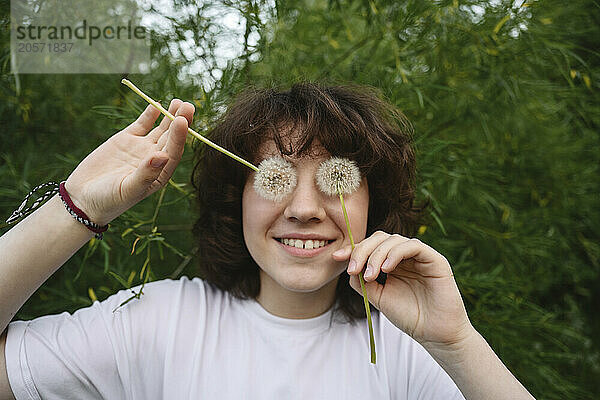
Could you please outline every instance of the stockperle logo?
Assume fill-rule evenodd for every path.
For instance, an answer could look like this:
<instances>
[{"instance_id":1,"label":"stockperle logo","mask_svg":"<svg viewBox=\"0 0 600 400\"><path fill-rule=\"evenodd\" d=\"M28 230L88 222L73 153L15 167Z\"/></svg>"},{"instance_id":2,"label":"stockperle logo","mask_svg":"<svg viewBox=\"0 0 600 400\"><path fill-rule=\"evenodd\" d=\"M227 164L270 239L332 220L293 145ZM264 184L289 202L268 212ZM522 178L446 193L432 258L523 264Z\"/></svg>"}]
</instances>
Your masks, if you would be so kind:
<instances>
[{"instance_id":1,"label":"stockperle logo","mask_svg":"<svg viewBox=\"0 0 600 400\"><path fill-rule=\"evenodd\" d=\"M150 31L142 22L145 15L135 0L101 0L97 1L81 0L11 0L11 69L13 73L146 73L150 62Z\"/></svg>"}]
</instances>

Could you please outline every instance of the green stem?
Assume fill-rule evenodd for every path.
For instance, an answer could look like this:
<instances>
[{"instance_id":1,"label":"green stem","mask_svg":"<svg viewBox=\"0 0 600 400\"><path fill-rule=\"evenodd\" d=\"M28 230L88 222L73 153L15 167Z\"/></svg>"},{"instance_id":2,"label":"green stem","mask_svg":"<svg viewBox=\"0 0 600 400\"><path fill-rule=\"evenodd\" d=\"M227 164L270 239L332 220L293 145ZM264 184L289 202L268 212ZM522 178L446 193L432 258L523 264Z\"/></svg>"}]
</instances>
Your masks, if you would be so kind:
<instances>
[{"instance_id":1,"label":"green stem","mask_svg":"<svg viewBox=\"0 0 600 400\"><path fill-rule=\"evenodd\" d=\"M152 228L156 227L156 220L161 206L163 201L167 186L164 186L161 190L161 191L154 214L152 218Z\"/></svg>"},{"instance_id":2,"label":"green stem","mask_svg":"<svg viewBox=\"0 0 600 400\"><path fill-rule=\"evenodd\" d=\"M188 133L210 146L228 156L243 164L256 171L258 171L258 167L255 166L249 162L218 145L188 127ZM128 80L123 78L121 82L127 86L153 106L159 110L163 114L172 120L176 118L159 103L152 99L144 93Z\"/></svg>"},{"instance_id":3,"label":"green stem","mask_svg":"<svg viewBox=\"0 0 600 400\"><path fill-rule=\"evenodd\" d=\"M358 275L360 281L367 318L369 333L370 343L371 359L371 363L376 364L376 358L375 343L373 331L372 322L369 303L365 285L363 275L359 273ZM355 247L350 227L349 220L342 193L339 189L338 192L341 203L346 225L350 240L352 249L353 251Z\"/></svg>"},{"instance_id":4,"label":"green stem","mask_svg":"<svg viewBox=\"0 0 600 400\"><path fill-rule=\"evenodd\" d=\"M178 184L171 179L173 178L169 179L168 183L180 192L186 195L190 194L184 190L180 187L180 184Z\"/></svg>"}]
</instances>

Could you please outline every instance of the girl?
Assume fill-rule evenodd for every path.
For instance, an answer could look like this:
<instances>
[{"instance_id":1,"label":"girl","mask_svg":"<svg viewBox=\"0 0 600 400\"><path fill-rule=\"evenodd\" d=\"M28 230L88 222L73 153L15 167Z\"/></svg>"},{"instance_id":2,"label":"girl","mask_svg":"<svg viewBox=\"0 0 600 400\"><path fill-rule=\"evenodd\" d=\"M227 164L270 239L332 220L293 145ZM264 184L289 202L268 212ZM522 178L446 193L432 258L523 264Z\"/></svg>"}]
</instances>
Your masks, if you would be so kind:
<instances>
[{"instance_id":1,"label":"girl","mask_svg":"<svg viewBox=\"0 0 600 400\"><path fill-rule=\"evenodd\" d=\"M432 248L413 237L420 209L414 206L415 164L410 125L402 115L365 87L324 87L308 83L294 85L289 91L263 90L247 91L228 109L210 134L212 140L255 164L279 155L290 163L297 177L290 193L275 201L261 196L253 184L256 173L211 148L199 147L192 180L197 191L200 215L193 229L199 246L200 278L156 281L145 285L143 298L112 311L130 295L122 290L104 301L74 312L42 317L31 321L10 321L14 314L39 286L95 233L66 212L58 194L0 238L0 329L7 327L0 340L0 398L35 399L41 398L174 399L202 398L371 399L532 399L531 395L514 377L470 323L448 261ZM131 126L116 134L85 158L67 179L62 193L98 227L106 224L167 183L181 157L194 106L176 99L168 109L177 116L173 122L166 118L153 129L159 112L150 105ZM362 178L357 189L344 197L356 248L351 247L339 198L322 192L314 179L320 166L333 156L350 159L358 165ZM358 274L364 274L368 297L373 306L373 324L378 357L376 365L369 363L369 340Z\"/></svg>"}]
</instances>

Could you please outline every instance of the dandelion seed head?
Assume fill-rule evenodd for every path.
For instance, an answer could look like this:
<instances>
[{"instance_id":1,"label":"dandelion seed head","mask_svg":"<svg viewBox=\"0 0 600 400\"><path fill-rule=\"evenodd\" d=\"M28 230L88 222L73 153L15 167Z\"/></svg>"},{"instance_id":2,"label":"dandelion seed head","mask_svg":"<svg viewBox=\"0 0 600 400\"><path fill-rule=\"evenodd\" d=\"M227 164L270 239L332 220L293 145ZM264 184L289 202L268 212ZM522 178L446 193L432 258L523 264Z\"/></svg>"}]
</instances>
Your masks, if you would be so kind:
<instances>
[{"instance_id":1,"label":"dandelion seed head","mask_svg":"<svg viewBox=\"0 0 600 400\"><path fill-rule=\"evenodd\" d=\"M293 165L280 156L276 156L265 159L258 165L258 171L255 173L254 188L259 195L269 200L279 201L292 192L297 182L296 172Z\"/></svg>"},{"instance_id":2,"label":"dandelion seed head","mask_svg":"<svg viewBox=\"0 0 600 400\"><path fill-rule=\"evenodd\" d=\"M355 191L360 185L361 180L360 171L355 162L345 158L333 157L322 162L317 171L316 180L319 187L323 192L329 195L338 195L338 189L341 194L349 194Z\"/></svg>"}]
</instances>

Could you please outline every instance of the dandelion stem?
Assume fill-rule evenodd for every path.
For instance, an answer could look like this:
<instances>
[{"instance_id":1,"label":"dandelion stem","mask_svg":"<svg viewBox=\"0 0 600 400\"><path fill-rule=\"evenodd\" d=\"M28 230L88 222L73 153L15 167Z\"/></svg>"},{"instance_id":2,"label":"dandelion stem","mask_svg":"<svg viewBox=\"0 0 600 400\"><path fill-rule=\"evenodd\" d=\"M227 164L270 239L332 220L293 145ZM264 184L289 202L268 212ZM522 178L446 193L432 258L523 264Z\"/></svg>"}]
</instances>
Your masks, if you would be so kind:
<instances>
[{"instance_id":1,"label":"dandelion stem","mask_svg":"<svg viewBox=\"0 0 600 400\"><path fill-rule=\"evenodd\" d=\"M358 275L360 281L367 318L369 333L370 342L371 358L371 363L376 364L376 358L375 343L373 331L372 322L369 303L364 280L363 275L359 273ZM341 203L346 225L350 240L351 244L352 250L354 250L355 246L353 238L350 227L349 220L343 197L342 191L338 189L338 193Z\"/></svg>"},{"instance_id":2,"label":"dandelion stem","mask_svg":"<svg viewBox=\"0 0 600 400\"><path fill-rule=\"evenodd\" d=\"M188 127L188 133L195 137L201 141L217 150L241 163L254 170L254 171L258 171L258 167L255 166L249 162L218 145ZM172 120L176 118L159 103L152 99L144 93L128 80L123 78L121 82L127 86L166 116Z\"/></svg>"}]
</instances>

